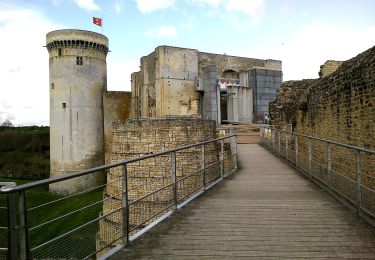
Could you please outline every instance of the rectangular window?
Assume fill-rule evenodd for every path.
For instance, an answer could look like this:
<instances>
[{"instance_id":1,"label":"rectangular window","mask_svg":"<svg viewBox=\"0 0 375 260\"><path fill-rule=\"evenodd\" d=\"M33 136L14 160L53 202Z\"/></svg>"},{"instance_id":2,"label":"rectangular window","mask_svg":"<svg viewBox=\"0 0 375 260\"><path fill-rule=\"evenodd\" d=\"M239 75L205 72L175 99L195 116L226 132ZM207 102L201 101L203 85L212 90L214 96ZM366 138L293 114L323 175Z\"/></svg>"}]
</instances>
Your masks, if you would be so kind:
<instances>
[{"instance_id":1,"label":"rectangular window","mask_svg":"<svg viewBox=\"0 0 375 260\"><path fill-rule=\"evenodd\" d=\"M60 47L58 50L58 56L61 56L62 54L62 49Z\"/></svg>"},{"instance_id":2,"label":"rectangular window","mask_svg":"<svg viewBox=\"0 0 375 260\"><path fill-rule=\"evenodd\" d=\"M54 83L51 83L51 89L54 89Z\"/></svg>"},{"instance_id":3,"label":"rectangular window","mask_svg":"<svg viewBox=\"0 0 375 260\"><path fill-rule=\"evenodd\" d=\"M76 59L76 64L79 65L83 65L83 57L79 56L77 56Z\"/></svg>"},{"instance_id":4,"label":"rectangular window","mask_svg":"<svg viewBox=\"0 0 375 260\"><path fill-rule=\"evenodd\" d=\"M62 103L62 108L65 109L66 107L66 103Z\"/></svg>"}]
</instances>

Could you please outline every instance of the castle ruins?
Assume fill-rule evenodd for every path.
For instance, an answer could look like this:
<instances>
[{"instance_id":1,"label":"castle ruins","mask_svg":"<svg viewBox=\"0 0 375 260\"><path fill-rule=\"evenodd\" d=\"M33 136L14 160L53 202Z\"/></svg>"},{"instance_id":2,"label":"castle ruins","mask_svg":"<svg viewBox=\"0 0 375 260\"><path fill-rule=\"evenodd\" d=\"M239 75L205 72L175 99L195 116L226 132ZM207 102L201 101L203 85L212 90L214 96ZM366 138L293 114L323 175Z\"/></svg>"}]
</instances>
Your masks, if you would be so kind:
<instances>
[{"instance_id":1,"label":"castle ruins","mask_svg":"<svg viewBox=\"0 0 375 260\"><path fill-rule=\"evenodd\" d=\"M107 91L107 80L106 57L109 50L108 38L103 35L88 31L67 29L54 31L47 34L47 48L49 53L50 85L50 111L51 177L79 171L111 162L112 125L116 120L124 121L128 118L138 119L145 118L184 116L213 120L218 124L225 122L242 123L262 123L264 115L268 113L268 102L274 100L277 90L282 82L282 74L281 61L256 59L200 52L198 50L166 46L159 46L149 55L141 58L141 70L131 75L132 92ZM67 181L62 184L49 186L52 193L69 194L103 183L103 179L99 174L81 178L71 183Z\"/></svg>"}]
</instances>

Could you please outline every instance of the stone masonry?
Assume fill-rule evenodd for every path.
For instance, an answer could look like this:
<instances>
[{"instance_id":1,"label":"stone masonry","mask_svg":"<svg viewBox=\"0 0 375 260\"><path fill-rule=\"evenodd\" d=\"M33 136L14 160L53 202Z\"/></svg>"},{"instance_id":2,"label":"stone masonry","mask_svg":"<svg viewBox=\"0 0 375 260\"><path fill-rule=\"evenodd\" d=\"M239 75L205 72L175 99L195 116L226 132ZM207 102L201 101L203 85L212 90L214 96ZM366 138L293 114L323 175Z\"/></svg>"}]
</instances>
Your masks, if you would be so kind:
<instances>
[{"instance_id":1,"label":"stone masonry","mask_svg":"<svg viewBox=\"0 0 375 260\"><path fill-rule=\"evenodd\" d=\"M113 135L112 158L113 163L132 158L199 142L216 138L216 125L214 121L188 117L172 117L166 118L130 119L125 122L114 122ZM159 212L164 213L163 208L172 204L171 185L171 154L165 155L129 164L127 168L128 176L128 186L129 202L140 200L129 208L130 216L130 228L138 227L135 232L149 224L146 220ZM104 195L103 215L107 215L100 223L100 231L98 235L97 244L98 249L103 248L122 235L122 211L113 211L121 207L122 198L121 194L122 186L121 182L122 170L118 167L110 171L107 175L107 185ZM182 151L176 152L177 166L176 164L177 180L192 174L193 175L178 183L177 192L177 197L180 201L190 193L200 188L203 182L201 171L202 167L202 147L195 147ZM218 161L220 148L219 143L205 144L205 164L208 165ZM215 164L205 170L205 182L208 183L220 176L219 164ZM146 195L162 187L167 187L153 195L142 199ZM230 147L226 145L225 157L230 154ZM232 162L227 158L225 167L226 169ZM121 239L115 243L122 243Z\"/></svg>"},{"instance_id":2,"label":"stone masonry","mask_svg":"<svg viewBox=\"0 0 375 260\"><path fill-rule=\"evenodd\" d=\"M321 78L329 75L336 71L338 68L338 67L342 65L343 61L327 60L324 64L320 66L319 77Z\"/></svg>"},{"instance_id":3,"label":"stone masonry","mask_svg":"<svg viewBox=\"0 0 375 260\"><path fill-rule=\"evenodd\" d=\"M274 93L281 84L282 78L281 61L268 59L267 60L201 52L197 50L170 46L159 46L150 54L141 58L140 65L140 71L132 73L132 118L175 116L200 116L206 119L212 119L220 123L225 120L252 123L253 106L258 100L267 102L265 109L259 117L263 118L264 112L268 112L268 101L273 100L275 96L260 92L259 95L252 95L248 92L254 92L258 89L266 89ZM265 78L263 74L276 74L277 80Z\"/></svg>"},{"instance_id":4,"label":"stone masonry","mask_svg":"<svg viewBox=\"0 0 375 260\"><path fill-rule=\"evenodd\" d=\"M374 47L345 62L332 74L321 79L286 82L280 88L276 100L270 104L271 110L271 119L272 123L279 127L286 124L292 124L295 130L298 132L325 138L374 150L375 148L375 47Z\"/></svg>"},{"instance_id":5,"label":"stone masonry","mask_svg":"<svg viewBox=\"0 0 375 260\"><path fill-rule=\"evenodd\" d=\"M270 104L271 118L271 123L280 129L285 129L290 124L295 132L365 148L375 151L375 46L344 63L333 73L319 79L286 82L280 87L276 100ZM356 195L354 185L348 179L355 181L355 155L353 150L337 146L332 146L332 171L343 173L348 180L336 174L331 177L331 184L340 188L349 199L355 201ZM375 190L375 157L365 153L361 153L361 162L362 184ZM315 165L317 172L325 172L324 165L327 165L327 146L324 142L312 141L313 160L324 166ZM375 209L375 194L365 190L362 193L362 206ZM307 152L307 142L303 138L298 138L298 148L300 153L306 156ZM301 157L300 162L306 161L306 157ZM293 146L292 139L289 144Z\"/></svg>"}]
</instances>

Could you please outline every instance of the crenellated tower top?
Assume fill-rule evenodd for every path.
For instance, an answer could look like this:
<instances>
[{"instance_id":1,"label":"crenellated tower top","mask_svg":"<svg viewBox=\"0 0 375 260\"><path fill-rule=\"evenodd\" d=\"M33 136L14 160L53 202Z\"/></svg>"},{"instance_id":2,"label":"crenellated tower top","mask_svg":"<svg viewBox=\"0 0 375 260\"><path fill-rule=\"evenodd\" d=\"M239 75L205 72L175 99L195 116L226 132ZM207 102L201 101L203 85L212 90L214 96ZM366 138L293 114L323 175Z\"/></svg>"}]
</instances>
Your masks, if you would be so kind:
<instances>
[{"instance_id":1,"label":"crenellated tower top","mask_svg":"<svg viewBox=\"0 0 375 260\"><path fill-rule=\"evenodd\" d=\"M77 48L90 50L95 50L101 52L106 55L109 51L108 46L108 38L101 34L89 31L72 29L65 29L61 30L58 30L47 33L47 48L50 53L51 54L59 49L64 48Z\"/></svg>"}]
</instances>

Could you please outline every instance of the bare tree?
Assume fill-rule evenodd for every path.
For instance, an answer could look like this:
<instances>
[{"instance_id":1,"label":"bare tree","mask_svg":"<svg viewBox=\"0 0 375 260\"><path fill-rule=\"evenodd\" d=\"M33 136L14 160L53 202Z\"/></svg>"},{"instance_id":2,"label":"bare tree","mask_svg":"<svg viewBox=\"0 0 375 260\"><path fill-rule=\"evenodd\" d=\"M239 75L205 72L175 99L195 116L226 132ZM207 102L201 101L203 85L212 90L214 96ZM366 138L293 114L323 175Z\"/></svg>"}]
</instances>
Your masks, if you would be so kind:
<instances>
[{"instance_id":1,"label":"bare tree","mask_svg":"<svg viewBox=\"0 0 375 260\"><path fill-rule=\"evenodd\" d=\"M13 126L12 122L8 119L6 119L1 125L1 127L12 127Z\"/></svg>"}]
</instances>

